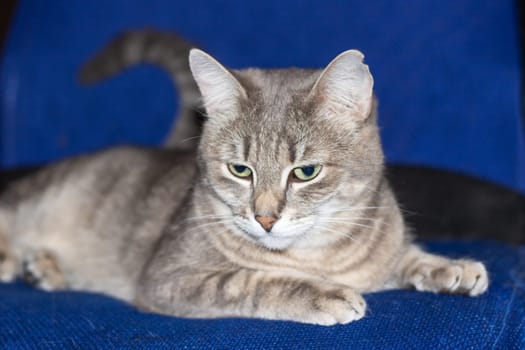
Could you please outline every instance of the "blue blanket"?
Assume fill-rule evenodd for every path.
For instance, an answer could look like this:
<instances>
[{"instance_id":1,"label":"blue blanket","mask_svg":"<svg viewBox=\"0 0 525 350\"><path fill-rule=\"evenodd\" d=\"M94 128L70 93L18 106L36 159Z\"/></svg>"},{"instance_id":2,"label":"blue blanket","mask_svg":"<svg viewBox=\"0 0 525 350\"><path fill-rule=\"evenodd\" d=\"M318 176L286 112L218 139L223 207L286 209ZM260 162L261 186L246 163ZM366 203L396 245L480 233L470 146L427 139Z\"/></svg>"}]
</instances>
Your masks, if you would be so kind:
<instances>
[{"instance_id":1,"label":"blue blanket","mask_svg":"<svg viewBox=\"0 0 525 350\"><path fill-rule=\"evenodd\" d=\"M455 243L430 243L429 250L455 257L469 255L487 263L491 281L489 292L477 298L396 290L366 295L369 306L367 315L363 320L343 326L324 327L287 322L241 319L193 320L142 313L122 302L105 296L75 292L44 293L20 284L0 285L0 346L15 349L58 348L73 349L304 349L525 349L525 247L511 247L491 242Z\"/></svg>"}]
</instances>

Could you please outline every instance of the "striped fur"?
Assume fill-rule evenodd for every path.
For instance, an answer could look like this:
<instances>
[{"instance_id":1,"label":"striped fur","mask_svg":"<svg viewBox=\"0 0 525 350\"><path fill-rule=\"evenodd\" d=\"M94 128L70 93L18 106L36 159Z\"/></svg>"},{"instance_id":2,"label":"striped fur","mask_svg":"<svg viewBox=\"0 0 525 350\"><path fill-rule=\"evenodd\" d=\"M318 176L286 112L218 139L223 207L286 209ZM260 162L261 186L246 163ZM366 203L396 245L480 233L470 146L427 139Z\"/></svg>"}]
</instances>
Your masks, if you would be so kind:
<instances>
[{"instance_id":1,"label":"striped fur","mask_svg":"<svg viewBox=\"0 0 525 350\"><path fill-rule=\"evenodd\" d=\"M176 85L180 99L179 108L174 124L165 142L167 147L184 150L195 149L198 143L197 139L201 131L201 114L198 110L200 106L200 95L190 72L187 59L189 52L193 45L174 33L163 32L150 29L145 29L126 32L116 37L83 66L79 74L79 80L86 84L93 84L116 74L125 69L138 64L147 63L155 65L167 71Z\"/></svg>"},{"instance_id":2,"label":"striped fur","mask_svg":"<svg viewBox=\"0 0 525 350\"><path fill-rule=\"evenodd\" d=\"M203 97L209 116L196 154L169 150L150 150L126 147L71 159L51 166L35 176L17 182L0 195L0 278L7 282L19 274L38 287L50 290L64 288L102 292L127 300L146 310L185 317L257 317L328 325L351 322L362 318L367 311L363 293L393 288L414 288L425 291L479 295L489 287L487 273L482 263L469 260L453 260L425 252L412 243L399 208L383 172L383 160L372 93L373 79L359 52L348 51L340 55L324 70L285 69L281 70L228 70L202 51L191 50L190 66ZM313 164L323 165L318 176L305 183L293 179L293 169ZM251 177L239 178L228 169L231 162L251 168ZM270 230L263 228L255 217L269 214L276 220Z\"/></svg>"}]
</instances>

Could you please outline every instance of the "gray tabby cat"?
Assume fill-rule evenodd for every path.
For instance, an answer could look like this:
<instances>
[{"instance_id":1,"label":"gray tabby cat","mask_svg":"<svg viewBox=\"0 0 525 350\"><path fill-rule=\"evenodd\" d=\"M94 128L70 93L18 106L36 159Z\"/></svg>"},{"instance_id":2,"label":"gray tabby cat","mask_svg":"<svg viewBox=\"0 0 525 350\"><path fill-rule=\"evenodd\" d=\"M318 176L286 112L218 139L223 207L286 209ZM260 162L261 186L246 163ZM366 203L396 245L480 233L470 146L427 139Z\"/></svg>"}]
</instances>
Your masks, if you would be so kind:
<instances>
[{"instance_id":1,"label":"gray tabby cat","mask_svg":"<svg viewBox=\"0 0 525 350\"><path fill-rule=\"evenodd\" d=\"M464 259L455 260L427 253L412 243L397 203L383 174L383 156L376 124L373 94L373 79L360 51L344 51L323 70L288 69L274 70L251 69L229 70L203 51L192 49L189 55L189 65L201 93L208 118L197 151L159 150L125 147L71 159L50 166L31 178L22 179L0 195L0 278L8 282L20 274L44 290L65 289L97 291L121 298L149 311L187 317L255 317L329 325L357 320L365 316L366 304L361 294L391 288L414 288L421 291L456 293L476 296L486 291L488 284L487 271L482 263Z\"/></svg>"}]
</instances>

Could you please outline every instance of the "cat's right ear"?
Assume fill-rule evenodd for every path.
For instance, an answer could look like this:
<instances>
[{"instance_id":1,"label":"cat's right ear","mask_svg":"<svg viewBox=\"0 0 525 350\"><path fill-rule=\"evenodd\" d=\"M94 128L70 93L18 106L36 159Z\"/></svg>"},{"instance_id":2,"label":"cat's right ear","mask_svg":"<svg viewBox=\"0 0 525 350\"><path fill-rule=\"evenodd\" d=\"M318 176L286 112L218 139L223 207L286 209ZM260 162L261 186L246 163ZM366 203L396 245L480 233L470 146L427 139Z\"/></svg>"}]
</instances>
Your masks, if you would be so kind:
<instances>
[{"instance_id":1,"label":"cat's right ear","mask_svg":"<svg viewBox=\"0 0 525 350\"><path fill-rule=\"evenodd\" d=\"M206 53L198 49L192 49L189 54L189 63L191 71L201 93L206 111L209 116L229 114L236 112L241 99L245 99L247 95L245 90L239 82L228 70L212 57Z\"/></svg>"}]
</instances>

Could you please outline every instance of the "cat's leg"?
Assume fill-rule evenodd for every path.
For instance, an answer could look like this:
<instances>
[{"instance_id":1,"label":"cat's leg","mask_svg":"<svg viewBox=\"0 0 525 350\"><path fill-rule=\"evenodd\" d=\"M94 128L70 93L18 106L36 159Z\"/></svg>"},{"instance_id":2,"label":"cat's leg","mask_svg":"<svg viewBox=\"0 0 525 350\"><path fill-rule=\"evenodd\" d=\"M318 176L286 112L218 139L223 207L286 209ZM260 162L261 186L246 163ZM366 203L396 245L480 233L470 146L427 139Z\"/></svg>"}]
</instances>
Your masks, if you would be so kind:
<instances>
[{"instance_id":1,"label":"cat's leg","mask_svg":"<svg viewBox=\"0 0 525 350\"><path fill-rule=\"evenodd\" d=\"M48 251L44 250L40 250L30 253L24 257L22 267L22 277L24 281L38 288L48 291L60 289L64 289L66 286L66 280L58 261L54 255Z\"/></svg>"},{"instance_id":2,"label":"cat's leg","mask_svg":"<svg viewBox=\"0 0 525 350\"><path fill-rule=\"evenodd\" d=\"M0 233L0 282L11 282L15 279L17 275L19 270L19 266L18 261L12 251L8 241L6 237Z\"/></svg>"},{"instance_id":3,"label":"cat's leg","mask_svg":"<svg viewBox=\"0 0 525 350\"><path fill-rule=\"evenodd\" d=\"M344 324L360 319L365 315L366 303L362 296L350 288L325 281L305 279L259 271L241 269L211 273L192 273L186 276L167 280L163 278L163 284L157 279L142 284L136 302L138 306L149 311L189 317L254 317L277 320L284 320L323 325Z\"/></svg>"},{"instance_id":4,"label":"cat's leg","mask_svg":"<svg viewBox=\"0 0 525 350\"><path fill-rule=\"evenodd\" d=\"M487 272L484 265L480 262L466 259L451 259L441 256L428 253L425 252L415 245L411 245L401 260L397 272L399 287L412 287L420 291L428 291L438 293L451 293L466 294L470 296L476 296L482 294L487 290L489 281Z\"/></svg>"}]
</instances>

